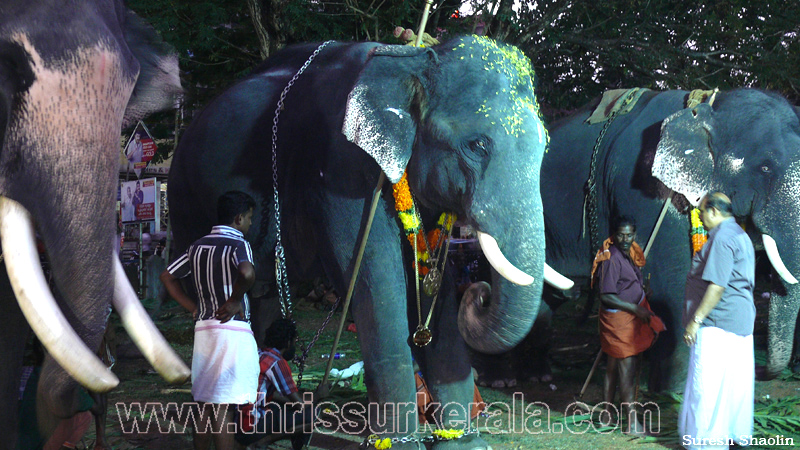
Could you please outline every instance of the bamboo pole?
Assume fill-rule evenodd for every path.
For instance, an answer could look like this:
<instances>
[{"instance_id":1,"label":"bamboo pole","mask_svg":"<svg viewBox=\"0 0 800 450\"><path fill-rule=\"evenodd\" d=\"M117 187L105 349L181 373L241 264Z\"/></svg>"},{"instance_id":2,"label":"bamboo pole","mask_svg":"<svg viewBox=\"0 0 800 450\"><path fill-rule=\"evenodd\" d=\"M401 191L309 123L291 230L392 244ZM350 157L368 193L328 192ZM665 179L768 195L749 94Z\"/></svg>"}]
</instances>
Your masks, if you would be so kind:
<instances>
[{"instance_id":1,"label":"bamboo pole","mask_svg":"<svg viewBox=\"0 0 800 450\"><path fill-rule=\"evenodd\" d=\"M377 207L380 198L385 177L381 170L378 182L374 191L368 219L360 241L359 247L344 304L341 315L337 332L331 350L323 378L319 385L324 387L327 383L343 328L359 271L366 244L370 233L372 224Z\"/></svg>"},{"instance_id":2,"label":"bamboo pole","mask_svg":"<svg viewBox=\"0 0 800 450\"><path fill-rule=\"evenodd\" d=\"M415 42L414 47L420 47L427 23L428 17L430 13L430 8L433 2L432 0L427 0L425 6L422 17L420 23L419 28Z\"/></svg>"}]
</instances>

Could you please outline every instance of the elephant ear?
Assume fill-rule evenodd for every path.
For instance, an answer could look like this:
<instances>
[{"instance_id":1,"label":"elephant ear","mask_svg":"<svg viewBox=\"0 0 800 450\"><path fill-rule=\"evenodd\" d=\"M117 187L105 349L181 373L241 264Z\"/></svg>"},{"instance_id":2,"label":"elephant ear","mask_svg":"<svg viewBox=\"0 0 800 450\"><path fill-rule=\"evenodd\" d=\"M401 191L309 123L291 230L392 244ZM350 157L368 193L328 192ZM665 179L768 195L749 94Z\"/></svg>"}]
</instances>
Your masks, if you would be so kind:
<instances>
[{"instance_id":1,"label":"elephant ear","mask_svg":"<svg viewBox=\"0 0 800 450\"><path fill-rule=\"evenodd\" d=\"M139 63L140 68L136 82L124 115L123 124L124 128L155 112L175 107L176 100L183 92L180 82L178 60L177 56L169 45L165 43L152 27L132 11L127 10L123 27L125 41L131 52Z\"/></svg>"},{"instance_id":2,"label":"elephant ear","mask_svg":"<svg viewBox=\"0 0 800 450\"><path fill-rule=\"evenodd\" d=\"M394 183L399 181L411 156L416 133L416 118L412 116L412 107L417 111L422 110L420 90L414 86L420 86L419 79L422 70L431 60L426 54L430 53L435 60L435 54L429 49L394 45L376 48L371 58L362 71L348 97L342 131L347 139L360 147L374 158L389 179Z\"/></svg>"},{"instance_id":3,"label":"elephant ear","mask_svg":"<svg viewBox=\"0 0 800 450\"><path fill-rule=\"evenodd\" d=\"M693 108L685 109L671 115L663 121L660 138L652 166L652 175L674 191L685 196L690 203L697 207L704 194L714 189L712 183L715 161L710 137L714 135L714 125L711 106L704 103Z\"/></svg>"}]
</instances>

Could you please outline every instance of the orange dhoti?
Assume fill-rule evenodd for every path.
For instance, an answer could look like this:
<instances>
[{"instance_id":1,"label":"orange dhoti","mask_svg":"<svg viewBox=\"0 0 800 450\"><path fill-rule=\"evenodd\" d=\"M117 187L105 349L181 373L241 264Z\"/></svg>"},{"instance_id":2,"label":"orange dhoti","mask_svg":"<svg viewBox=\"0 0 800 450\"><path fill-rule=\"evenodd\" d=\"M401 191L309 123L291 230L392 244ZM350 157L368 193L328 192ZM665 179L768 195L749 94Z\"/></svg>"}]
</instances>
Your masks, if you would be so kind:
<instances>
[{"instance_id":1,"label":"orange dhoti","mask_svg":"<svg viewBox=\"0 0 800 450\"><path fill-rule=\"evenodd\" d=\"M611 357L621 359L640 354L649 348L654 343L658 333L666 329L661 319L654 315L651 316L649 324L645 324L633 314L621 310L611 311L601 308L599 316L599 328L602 350ZM652 312L646 298L643 298L639 305Z\"/></svg>"}]
</instances>

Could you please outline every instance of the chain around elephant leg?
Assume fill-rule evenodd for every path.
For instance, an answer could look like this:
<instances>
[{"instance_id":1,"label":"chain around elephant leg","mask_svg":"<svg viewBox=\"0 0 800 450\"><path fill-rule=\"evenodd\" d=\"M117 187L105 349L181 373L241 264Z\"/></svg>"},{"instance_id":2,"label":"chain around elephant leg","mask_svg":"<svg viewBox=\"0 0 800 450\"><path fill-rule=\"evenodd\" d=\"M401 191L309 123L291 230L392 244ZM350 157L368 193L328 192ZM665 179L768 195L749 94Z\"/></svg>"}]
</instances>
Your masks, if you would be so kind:
<instances>
[{"instance_id":1,"label":"chain around elephant leg","mask_svg":"<svg viewBox=\"0 0 800 450\"><path fill-rule=\"evenodd\" d=\"M438 450L491 450L491 446L479 436L475 435L467 436L457 441L444 441L434 444L433 449Z\"/></svg>"}]
</instances>

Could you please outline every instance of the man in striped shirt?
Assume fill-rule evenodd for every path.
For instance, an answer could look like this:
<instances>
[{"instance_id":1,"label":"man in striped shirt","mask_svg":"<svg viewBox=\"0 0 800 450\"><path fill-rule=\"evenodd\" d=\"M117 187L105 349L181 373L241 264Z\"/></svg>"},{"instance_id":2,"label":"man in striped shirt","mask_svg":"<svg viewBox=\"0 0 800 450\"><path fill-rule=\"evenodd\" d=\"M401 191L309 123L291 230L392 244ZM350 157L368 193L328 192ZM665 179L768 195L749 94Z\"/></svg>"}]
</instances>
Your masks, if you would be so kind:
<instances>
[{"instance_id":1,"label":"man in striped shirt","mask_svg":"<svg viewBox=\"0 0 800 450\"><path fill-rule=\"evenodd\" d=\"M216 450L234 449L234 434L229 432L227 424L233 422L235 405L252 402L256 399L257 383L259 371L258 350L250 325L250 309L247 294L255 279L252 251L244 236L250 228L255 202L249 195L238 191L230 191L219 197L217 207L219 225L214 226L209 234L193 243L185 253L171 264L161 275L161 280L172 297L195 316L195 325L192 367L192 396L201 406L201 416L195 428L194 449L209 449L213 438ZM186 277L194 288L195 300L185 293L179 281Z\"/></svg>"}]
</instances>

